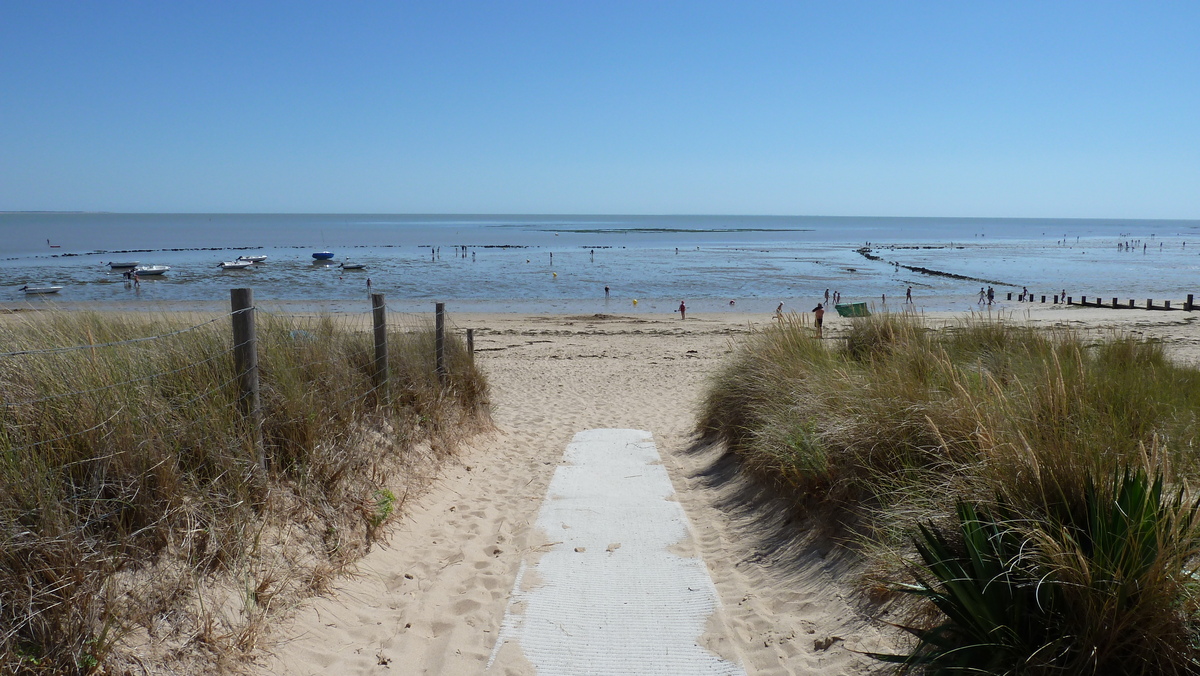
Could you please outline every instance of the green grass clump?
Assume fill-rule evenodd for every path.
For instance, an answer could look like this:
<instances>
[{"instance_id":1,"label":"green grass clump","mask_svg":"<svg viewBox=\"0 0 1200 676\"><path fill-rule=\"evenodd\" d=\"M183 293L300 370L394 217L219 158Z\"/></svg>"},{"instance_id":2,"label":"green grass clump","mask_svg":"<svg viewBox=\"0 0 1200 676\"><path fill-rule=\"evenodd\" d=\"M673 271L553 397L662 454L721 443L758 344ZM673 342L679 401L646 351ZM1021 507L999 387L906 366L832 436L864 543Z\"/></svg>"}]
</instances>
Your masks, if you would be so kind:
<instances>
[{"instance_id":1,"label":"green grass clump","mask_svg":"<svg viewBox=\"0 0 1200 676\"><path fill-rule=\"evenodd\" d=\"M827 506L854 530L884 581L910 579L913 535L920 560L915 588L941 611L941 622L912 625L922 640L905 664L922 673L1103 674L1195 673L1198 666L1197 586L1190 573L1198 552L1194 497L1185 488L1200 476L1197 436L1200 431L1200 371L1171 363L1160 344L1116 336L1093 342L1080 335L976 318L933 331L911 316L880 315L855 321L844 342L831 349L798 319L788 319L752 338L710 385L700 418L701 431L726 443L749 471L800 501ZM971 656L993 655L996 663Z\"/></svg>"},{"instance_id":2,"label":"green grass clump","mask_svg":"<svg viewBox=\"0 0 1200 676\"><path fill-rule=\"evenodd\" d=\"M364 552L375 530L400 503L387 484L415 462L414 448L431 446L435 454L487 420L486 383L457 338L448 339L449 383L441 388L433 371L432 330L390 333L391 399L374 390L371 334L328 317L303 322L283 317L259 316L258 331L266 473L258 466L251 428L240 411L228 318L152 340L127 342L142 336L163 336L186 326L167 316L135 318L82 313L57 313L0 327L0 352L36 351L0 358L0 673L76 673L121 668L120 640L134 633L164 641L174 634L183 650L208 654L250 649L274 599L295 598L319 589L328 576ZM203 591L235 578L247 589L240 620L207 605ZM70 351L46 351L61 346L122 343Z\"/></svg>"}]
</instances>

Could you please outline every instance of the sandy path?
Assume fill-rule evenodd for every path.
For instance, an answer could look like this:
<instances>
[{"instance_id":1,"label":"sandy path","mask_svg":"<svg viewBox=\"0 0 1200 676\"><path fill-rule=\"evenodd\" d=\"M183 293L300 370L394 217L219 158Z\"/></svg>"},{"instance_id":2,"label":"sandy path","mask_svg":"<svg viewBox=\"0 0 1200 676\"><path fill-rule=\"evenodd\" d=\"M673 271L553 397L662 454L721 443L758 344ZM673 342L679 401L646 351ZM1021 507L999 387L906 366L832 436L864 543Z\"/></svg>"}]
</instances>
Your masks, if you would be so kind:
<instances>
[{"instance_id":1,"label":"sandy path","mask_svg":"<svg viewBox=\"0 0 1200 676\"><path fill-rule=\"evenodd\" d=\"M709 487L702 475L715 459L711 453L689 453L695 407L706 376L719 366L735 338L766 318L731 315L682 321L666 316L604 318L497 315L457 315L455 325L475 328L478 358L490 378L497 431L480 437L458 455L428 493L409 503L388 544L378 547L359 564L357 577L340 582L332 594L307 603L276 629L274 653L257 666L262 674L481 674L494 646L518 568L552 542L534 524L549 480L574 433L593 428L625 428L651 431L693 528L693 535L723 604L722 638L706 637L738 655L749 674L862 674L875 664L853 651L889 649L888 640L859 616L848 600L851 591L840 581L854 561L818 544L780 543L756 537L756 515L729 508L733 487ZM1034 311L1028 317L1038 324L1122 328L1167 340L1180 356L1193 361L1200 352L1200 337L1189 314L1079 310ZM504 648L490 674L533 674L519 650ZM832 636L844 639L821 649ZM838 319L826 322L835 335Z\"/></svg>"}]
</instances>

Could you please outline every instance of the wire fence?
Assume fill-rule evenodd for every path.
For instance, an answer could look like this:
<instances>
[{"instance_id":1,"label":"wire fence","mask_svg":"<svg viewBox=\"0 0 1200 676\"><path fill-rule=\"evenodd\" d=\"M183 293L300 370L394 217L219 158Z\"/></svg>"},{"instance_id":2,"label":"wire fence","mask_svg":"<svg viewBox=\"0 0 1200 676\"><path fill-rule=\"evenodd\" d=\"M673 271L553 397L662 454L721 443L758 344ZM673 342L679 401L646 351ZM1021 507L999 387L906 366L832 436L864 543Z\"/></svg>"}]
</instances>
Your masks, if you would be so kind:
<instances>
[{"instance_id":1,"label":"wire fence","mask_svg":"<svg viewBox=\"0 0 1200 676\"><path fill-rule=\"evenodd\" d=\"M22 453L48 446L74 443L77 437L101 438L119 426L138 428L163 423L203 403L220 424L229 422L231 409L240 408L241 417L257 429L259 446L261 439L260 378L277 381L312 382L313 396L321 396L346 409L387 405L389 389L388 361L379 362L379 339L393 333L428 330L431 322L371 311L338 315L308 316L276 313L251 305L182 327L156 326L157 318L145 324L156 329L151 335L83 342L76 338L94 336L90 317L45 331L5 327L0 336L11 348L0 353L0 452ZM374 358L368 352L347 362L347 355L330 355L324 338L331 334L356 335L374 328L382 315L383 333L376 331ZM117 329L131 331L140 325L126 320ZM65 345L34 345L37 340L70 342ZM255 317L261 317L265 331L259 336ZM112 333L112 326L98 328L97 333ZM74 423L77 429L63 429L64 422ZM444 356L434 356L440 369ZM270 347L265 359L260 353L264 347Z\"/></svg>"}]
</instances>

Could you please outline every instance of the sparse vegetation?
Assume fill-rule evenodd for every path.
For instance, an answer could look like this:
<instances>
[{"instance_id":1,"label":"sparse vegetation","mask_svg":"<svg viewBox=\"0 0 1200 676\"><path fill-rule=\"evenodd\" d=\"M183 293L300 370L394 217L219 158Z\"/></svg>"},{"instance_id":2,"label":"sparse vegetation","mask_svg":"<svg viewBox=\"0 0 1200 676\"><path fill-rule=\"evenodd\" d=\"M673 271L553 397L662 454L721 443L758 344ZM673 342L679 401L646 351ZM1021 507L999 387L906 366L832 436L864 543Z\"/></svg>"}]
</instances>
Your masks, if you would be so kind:
<instances>
[{"instance_id":1,"label":"sparse vegetation","mask_svg":"<svg viewBox=\"0 0 1200 676\"><path fill-rule=\"evenodd\" d=\"M1189 488L1199 475L1200 372L1170 362L1159 344L1117 335L1093 342L1081 335L977 318L932 331L910 316L884 315L856 320L844 343L829 349L795 316L752 338L710 385L699 424L707 436L724 441L756 477L839 520L844 534L854 534L871 561L876 593L891 587L931 601L914 612L908 625L920 639L911 653L897 658L909 672L932 674L1182 674L1200 671L1200 591L1193 575L1200 549L1195 496Z\"/></svg>"},{"instance_id":2,"label":"sparse vegetation","mask_svg":"<svg viewBox=\"0 0 1200 676\"><path fill-rule=\"evenodd\" d=\"M434 370L431 328L390 334L391 402L381 401L371 381L373 356L370 334L329 317L303 322L281 317L259 316L259 345L267 472L259 470L248 426L239 412L228 319L150 341L59 352L39 352L0 358L0 673L123 673L131 664L121 645L159 646L168 671L211 671L251 650L269 613L321 589L333 574L365 552L378 527L404 502L404 488L414 487L458 437L487 423L486 384L457 338L448 339L449 383L440 388ZM40 350L71 345L95 345L172 332L182 327L169 317L137 318L85 313L56 313L0 327L0 351Z\"/></svg>"}]
</instances>

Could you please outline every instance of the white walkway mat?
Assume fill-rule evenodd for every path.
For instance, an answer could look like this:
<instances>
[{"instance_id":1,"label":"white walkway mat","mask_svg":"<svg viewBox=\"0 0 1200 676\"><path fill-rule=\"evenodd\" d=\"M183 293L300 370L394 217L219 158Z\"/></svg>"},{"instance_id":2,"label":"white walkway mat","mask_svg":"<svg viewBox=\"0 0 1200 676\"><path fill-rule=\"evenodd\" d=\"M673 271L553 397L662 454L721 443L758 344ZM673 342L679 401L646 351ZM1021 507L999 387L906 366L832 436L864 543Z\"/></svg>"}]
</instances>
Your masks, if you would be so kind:
<instances>
[{"instance_id":1,"label":"white walkway mat","mask_svg":"<svg viewBox=\"0 0 1200 676\"><path fill-rule=\"evenodd\" d=\"M576 434L550 484L536 523L556 544L530 569L539 581L529 590L521 589L529 571L522 565L489 667L506 641L517 642L539 674L568 675L744 674L740 667L705 650L698 642L720 601L701 558L675 555L668 549L689 537L685 515L679 503L668 499L675 493L649 432L635 430L595 429Z\"/></svg>"}]
</instances>

